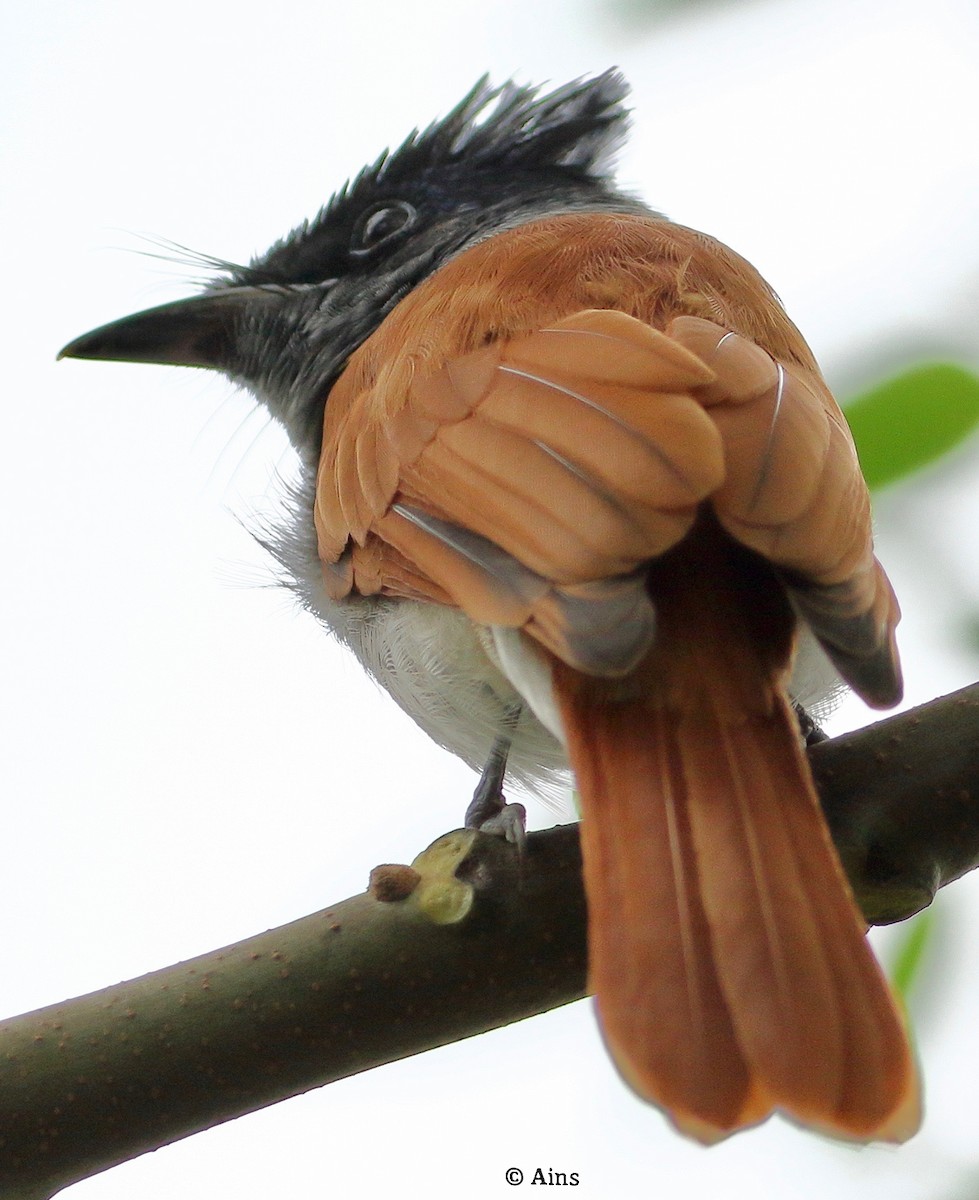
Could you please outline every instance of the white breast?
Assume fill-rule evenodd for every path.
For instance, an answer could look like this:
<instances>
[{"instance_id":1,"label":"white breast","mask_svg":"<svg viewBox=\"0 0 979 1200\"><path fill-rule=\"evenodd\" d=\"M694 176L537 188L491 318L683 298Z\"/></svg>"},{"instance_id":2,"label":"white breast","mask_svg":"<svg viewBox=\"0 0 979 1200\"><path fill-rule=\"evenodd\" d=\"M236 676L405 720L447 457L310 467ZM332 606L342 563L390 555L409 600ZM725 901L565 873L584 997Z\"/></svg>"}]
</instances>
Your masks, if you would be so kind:
<instances>
[{"instance_id":1,"label":"white breast","mask_svg":"<svg viewBox=\"0 0 979 1200\"><path fill-rule=\"evenodd\" d=\"M319 614L339 638L348 645L369 673L428 735L479 772L485 763L494 740L509 729L508 713L524 699L500 668L489 630L477 626L458 610L420 601L361 598L337 606L331 603L329 614ZM507 774L515 781L548 799L567 785L565 756L559 743L526 703L513 732Z\"/></svg>"},{"instance_id":2,"label":"white breast","mask_svg":"<svg viewBox=\"0 0 979 1200\"><path fill-rule=\"evenodd\" d=\"M568 788L567 762L559 739L560 721L551 694L547 665L526 637L516 630L479 627L459 610L431 603L374 596L335 601L325 594L310 513L311 479L293 495L291 520L262 540L287 571L287 583L307 607L339 640L349 647L367 671L433 740L481 772L496 737L508 732L512 738L508 777L546 799L558 799ZM802 635L789 693L819 720L842 690L837 674L803 622ZM519 703L524 704L517 727L510 727L508 713Z\"/></svg>"}]
</instances>

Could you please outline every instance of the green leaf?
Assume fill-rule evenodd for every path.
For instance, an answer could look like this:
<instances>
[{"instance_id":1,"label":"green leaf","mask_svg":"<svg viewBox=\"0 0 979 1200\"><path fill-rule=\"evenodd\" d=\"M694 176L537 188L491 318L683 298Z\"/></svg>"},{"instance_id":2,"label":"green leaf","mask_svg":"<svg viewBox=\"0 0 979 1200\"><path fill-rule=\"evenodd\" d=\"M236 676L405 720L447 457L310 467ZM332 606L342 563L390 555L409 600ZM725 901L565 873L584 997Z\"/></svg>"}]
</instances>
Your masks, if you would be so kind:
<instances>
[{"instance_id":1,"label":"green leaf","mask_svg":"<svg viewBox=\"0 0 979 1200\"><path fill-rule=\"evenodd\" d=\"M845 410L857 447L864 475L870 488L880 488L917 470L942 456L965 439L979 424L979 376L955 364L937 363L915 367L862 394L846 405Z\"/></svg>"},{"instance_id":2,"label":"green leaf","mask_svg":"<svg viewBox=\"0 0 979 1200\"><path fill-rule=\"evenodd\" d=\"M902 936L893 955L889 975L894 986L906 1002L913 986L920 973L922 964L927 956L927 949L933 938L936 925L935 908L929 907L919 913L905 925Z\"/></svg>"}]
</instances>

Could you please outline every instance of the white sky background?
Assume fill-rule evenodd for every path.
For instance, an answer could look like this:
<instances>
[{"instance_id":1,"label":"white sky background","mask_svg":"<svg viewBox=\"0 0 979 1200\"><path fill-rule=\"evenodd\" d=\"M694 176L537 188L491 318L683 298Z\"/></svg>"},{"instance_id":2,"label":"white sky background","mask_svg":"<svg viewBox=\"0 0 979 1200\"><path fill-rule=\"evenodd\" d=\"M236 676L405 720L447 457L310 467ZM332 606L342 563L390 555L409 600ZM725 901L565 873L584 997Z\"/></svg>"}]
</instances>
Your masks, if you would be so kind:
<instances>
[{"instance_id":1,"label":"white sky background","mask_svg":"<svg viewBox=\"0 0 979 1200\"><path fill-rule=\"evenodd\" d=\"M351 172L453 105L481 73L556 83L618 63L634 85L634 132L619 177L672 216L727 240L769 277L841 391L872 379L872 363L909 361L924 346L979 365L976 83L979 66L979 11L972 0L790 0L682 5L656 26L618 25L596 0L517 0L254 4L177 0L153 7L103 0L8 6L0 43L6 362L2 496L6 613L0 629L4 787L0 1004L7 1014L38 1007L213 949L360 891L376 861L405 861L460 820L474 777L427 741L285 595L267 586L268 565L233 515L268 508L270 468L289 469L283 439L218 377L161 368L53 361L58 347L81 332L125 313L189 293L184 270L141 255L148 234L241 262L313 213ZM708 1152L683 1142L622 1087L601 1050L587 1002L338 1084L183 1142L76 1186L70 1200L349 1195L505 1196L508 1165L579 1172L579 1196L814 1197L952 1200L979 1187L979 956L974 948L979 892L968 880L943 895L944 934L917 1022L930 1104L923 1134L905 1150L838 1148L776 1122ZM973 443L948 467L882 498L879 546L902 597L908 698L916 703L971 681L978 672L957 634L979 605L976 486L979 448ZM858 726L870 716L854 703L840 720ZM539 804L530 811L535 827L554 819Z\"/></svg>"}]
</instances>

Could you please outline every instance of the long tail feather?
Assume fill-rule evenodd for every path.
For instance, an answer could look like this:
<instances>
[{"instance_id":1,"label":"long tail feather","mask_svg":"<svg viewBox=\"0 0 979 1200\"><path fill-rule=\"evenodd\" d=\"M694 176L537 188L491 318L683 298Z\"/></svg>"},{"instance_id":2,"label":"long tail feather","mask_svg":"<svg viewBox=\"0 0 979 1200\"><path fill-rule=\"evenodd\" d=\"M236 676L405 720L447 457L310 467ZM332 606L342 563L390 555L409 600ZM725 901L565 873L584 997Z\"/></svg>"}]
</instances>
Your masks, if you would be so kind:
<instances>
[{"instance_id":1,"label":"long tail feather","mask_svg":"<svg viewBox=\"0 0 979 1200\"><path fill-rule=\"evenodd\" d=\"M702 900L682 773L669 746L650 727L649 714L642 704L594 704L586 692L559 694L583 811L582 834L589 913L590 987L597 996L603 1033L612 1055L628 1083L642 1096L660 1105L680 1128L707 1143L764 1115L752 1093L751 1071L740 1048L714 966L710 929Z\"/></svg>"},{"instance_id":2,"label":"long tail feather","mask_svg":"<svg viewBox=\"0 0 979 1200\"><path fill-rule=\"evenodd\" d=\"M677 1126L703 1141L713 1141L776 1110L839 1137L901 1141L915 1131L919 1118L916 1073L900 1016L870 948L821 813L792 710L780 682L788 665L793 619L779 584L760 560L709 535L695 540L652 570L650 586L658 620L656 644L636 676L619 683L589 679L556 663L554 685L583 807L582 834L589 912L591 980L605 1037L624 1078L643 1096L663 1107Z\"/></svg>"},{"instance_id":3,"label":"long tail feather","mask_svg":"<svg viewBox=\"0 0 979 1200\"><path fill-rule=\"evenodd\" d=\"M918 1126L917 1091L906 1036L883 977L871 952L821 814L788 702L780 699L769 716L752 716L738 727L716 721L712 729L681 727L677 745L687 779L691 821L704 903L712 933L714 960L743 1051L770 1103L805 1123L851 1137L903 1140Z\"/></svg>"}]
</instances>

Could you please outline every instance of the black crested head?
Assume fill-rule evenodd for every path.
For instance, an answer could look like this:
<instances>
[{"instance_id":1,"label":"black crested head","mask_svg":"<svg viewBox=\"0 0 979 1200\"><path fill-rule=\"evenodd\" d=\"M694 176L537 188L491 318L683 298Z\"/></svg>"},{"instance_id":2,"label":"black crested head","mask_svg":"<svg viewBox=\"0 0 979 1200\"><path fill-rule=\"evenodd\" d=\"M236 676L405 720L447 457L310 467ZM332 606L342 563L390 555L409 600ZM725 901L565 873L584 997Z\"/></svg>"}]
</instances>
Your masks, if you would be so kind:
<instances>
[{"instance_id":1,"label":"black crested head","mask_svg":"<svg viewBox=\"0 0 979 1200\"><path fill-rule=\"evenodd\" d=\"M518 214L523 207L546 198L601 197L609 192L611 162L627 131L628 117L622 103L629 89L618 72L611 71L589 81L577 81L542 97L537 89L508 83L493 88L485 76L448 115L422 132L414 131L396 151L389 151L343 186L312 221L305 222L244 268L233 270L229 283L309 283L362 266L366 256L383 259L382 237L371 246L358 247L375 205L411 195L423 206L412 219L405 215L400 237L389 237L388 254L410 233L419 233L453 213L463 213L494 228L491 218ZM391 219L390 233L398 232L396 219Z\"/></svg>"},{"instance_id":2,"label":"black crested head","mask_svg":"<svg viewBox=\"0 0 979 1200\"><path fill-rule=\"evenodd\" d=\"M294 444L309 461L318 455L325 396L353 351L374 331L398 300L454 254L498 231L550 214L578 210L650 211L616 189L610 177L613 155L627 133L626 83L616 71L595 78L571 83L550 93L509 83L495 89L483 78L451 113L422 132L415 131L396 151L386 153L333 196L321 212L244 267L232 267L199 296L115 323L71 344L64 353L80 356L181 363L218 368L251 390L285 426Z\"/></svg>"}]
</instances>

